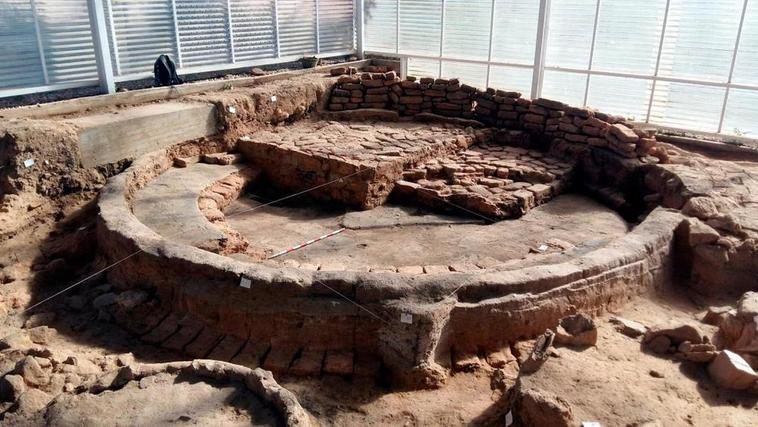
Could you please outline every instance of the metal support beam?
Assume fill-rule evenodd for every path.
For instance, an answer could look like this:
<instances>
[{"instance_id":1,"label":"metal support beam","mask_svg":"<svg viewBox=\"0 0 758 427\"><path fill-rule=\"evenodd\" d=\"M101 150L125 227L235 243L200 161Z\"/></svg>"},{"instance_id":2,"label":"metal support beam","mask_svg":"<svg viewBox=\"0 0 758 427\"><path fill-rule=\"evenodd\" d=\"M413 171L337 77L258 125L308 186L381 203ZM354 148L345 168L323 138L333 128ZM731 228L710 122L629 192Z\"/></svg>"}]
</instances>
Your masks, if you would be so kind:
<instances>
[{"instance_id":1,"label":"metal support beam","mask_svg":"<svg viewBox=\"0 0 758 427\"><path fill-rule=\"evenodd\" d=\"M651 114L654 97L656 89L657 79L656 79L659 73L661 59L664 41L667 28L670 6L671 0L667 0L664 15L664 17L661 34L659 42L659 47L656 62L653 78L647 113L646 117L645 122L649 122Z\"/></svg>"},{"instance_id":2,"label":"metal support beam","mask_svg":"<svg viewBox=\"0 0 758 427\"><path fill-rule=\"evenodd\" d=\"M231 0L227 0L226 3L227 17L228 37L230 50L231 58L232 63L236 63L236 56L234 38L233 26L232 15Z\"/></svg>"},{"instance_id":3,"label":"metal support beam","mask_svg":"<svg viewBox=\"0 0 758 427\"><path fill-rule=\"evenodd\" d=\"M597 0L596 4L592 37L590 53L588 63L588 70L592 71L592 65L594 57L594 53L596 44L597 30L599 18L600 6L600 1L602 0ZM590 77L589 72L586 77L584 97L583 100L583 106L587 106L588 95L589 91Z\"/></svg>"},{"instance_id":4,"label":"metal support beam","mask_svg":"<svg viewBox=\"0 0 758 427\"><path fill-rule=\"evenodd\" d=\"M535 51L531 96L532 100L541 96L543 79L547 39L549 32L549 22L550 6L551 0L540 0L538 23Z\"/></svg>"},{"instance_id":5,"label":"metal support beam","mask_svg":"<svg viewBox=\"0 0 758 427\"><path fill-rule=\"evenodd\" d=\"M39 25L38 14L35 0L30 0L30 4L34 20L36 39L43 77L46 86L50 84L49 77L47 69L46 57L45 56L40 27Z\"/></svg>"},{"instance_id":6,"label":"metal support beam","mask_svg":"<svg viewBox=\"0 0 758 427\"><path fill-rule=\"evenodd\" d=\"M446 0L442 0L441 20L440 31L440 45L439 54L440 58L443 56L444 38L445 16ZM438 75L435 77L441 78L442 74L442 61L441 58L438 62Z\"/></svg>"},{"instance_id":7,"label":"metal support beam","mask_svg":"<svg viewBox=\"0 0 758 427\"><path fill-rule=\"evenodd\" d=\"M743 27L748 4L748 0L744 0L742 11L733 53L727 85L732 83L737 56L740 45ZM724 100L719 121L718 133L721 133L723 129L723 125L725 117L730 90L728 85L725 92Z\"/></svg>"},{"instance_id":8,"label":"metal support beam","mask_svg":"<svg viewBox=\"0 0 758 427\"><path fill-rule=\"evenodd\" d=\"M175 0L171 0L172 14L173 23L174 29L174 34L176 45L177 62L178 68L182 68L184 66L181 46L177 15L176 8Z\"/></svg>"},{"instance_id":9,"label":"metal support beam","mask_svg":"<svg viewBox=\"0 0 758 427\"><path fill-rule=\"evenodd\" d=\"M108 33L103 4L101 0L88 0L88 5L91 28L100 85L102 90L107 93L115 93L115 83L109 45L108 38Z\"/></svg>"},{"instance_id":10,"label":"metal support beam","mask_svg":"<svg viewBox=\"0 0 758 427\"><path fill-rule=\"evenodd\" d=\"M315 0L315 10L316 32L316 53L320 53L320 29L319 8L319 0Z\"/></svg>"},{"instance_id":11,"label":"metal support beam","mask_svg":"<svg viewBox=\"0 0 758 427\"><path fill-rule=\"evenodd\" d=\"M495 11L496 1L492 0L491 5L491 12L489 30L488 58L488 61L485 84L485 88L489 88L490 84L491 65L492 57L493 43L494 31Z\"/></svg>"},{"instance_id":12,"label":"metal support beam","mask_svg":"<svg viewBox=\"0 0 758 427\"><path fill-rule=\"evenodd\" d=\"M279 21L278 4L278 0L274 0L274 22L275 26L276 48L276 54L277 58L281 57L280 40Z\"/></svg>"},{"instance_id":13,"label":"metal support beam","mask_svg":"<svg viewBox=\"0 0 758 427\"><path fill-rule=\"evenodd\" d=\"M365 55L364 51L365 47L364 16L364 0L355 0L354 5L354 21L355 29L356 45L357 55L360 59L364 59Z\"/></svg>"}]
</instances>

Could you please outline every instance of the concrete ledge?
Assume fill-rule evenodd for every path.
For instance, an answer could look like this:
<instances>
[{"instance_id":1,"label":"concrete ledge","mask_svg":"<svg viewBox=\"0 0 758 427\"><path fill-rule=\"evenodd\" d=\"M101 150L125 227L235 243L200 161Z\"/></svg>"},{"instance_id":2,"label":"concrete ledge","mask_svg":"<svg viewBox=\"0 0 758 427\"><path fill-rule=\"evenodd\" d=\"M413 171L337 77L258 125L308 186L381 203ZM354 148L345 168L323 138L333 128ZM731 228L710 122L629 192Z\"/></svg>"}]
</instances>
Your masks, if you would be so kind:
<instances>
[{"instance_id":1,"label":"concrete ledge","mask_svg":"<svg viewBox=\"0 0 758 427\"><path fill-rule=\"evenodd\" d=\"M168 102L157 104L149 104L120 110L116 112L91 115L74 118L66 121L81 130L79 144L83 166L90 167L111 163L127 158L134 158L160 148L167 147L176 143L212 135L217 133L217 122L216 107L209 103L190 103Z\"/></svg>"},{"instance_id":2,"label":"concrete ledge","mask_svg":"<svg viewBox=\"0 0 758 427\"><path fill-rule=\"evenodd\" d=\"M274 81L287 79L305 74L326 73L333 68L351 66L361 69L366 66L371 64L372 60L361 60L350 62L320 66L310 69L290 71L255 77L246 77L230 80L206 80L175 86L150 88L138 90L48 103L39 105L0 110L0 117L6 118L23 117L45 117L75 113L84 110L102 108L118 105L132 105L164 100L169 100L203 92L219 91L230 85L237 87L253 86Z\"/></svg>"}]
</instances>

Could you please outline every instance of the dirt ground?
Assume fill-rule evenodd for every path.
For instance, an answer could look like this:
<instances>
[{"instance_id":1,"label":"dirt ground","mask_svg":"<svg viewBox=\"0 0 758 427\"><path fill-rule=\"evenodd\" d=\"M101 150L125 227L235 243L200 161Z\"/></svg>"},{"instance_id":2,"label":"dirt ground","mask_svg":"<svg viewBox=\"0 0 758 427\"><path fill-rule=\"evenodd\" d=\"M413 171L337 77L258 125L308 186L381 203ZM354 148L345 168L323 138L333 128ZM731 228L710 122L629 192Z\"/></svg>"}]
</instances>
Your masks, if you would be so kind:
<instances>
[{"instance_id":1,"label":"dirt ground","mask_svg":"<svg viewBox=\"0 0 758 427\"><path fill-rule=\"evenodd\" d=\"M718 389L712 384L703 367L643 352L638 339L632 339L617 332L608 321L613 316L620 316L649 326L670 321L677 323L700 319L706 306L730 303L735 301L689 299L684 292L675 291L667 295L642 296L618 311L598 319L599 340L596 346L579 351L560 346L537 373L524 379L521 387L536 388L561 396L569 403L576 421L598 421L604 425L638 425L645 421L660 420L660 425L729 426L753 426L758 418L757 398ZM303 406L323 425L503 425L503 414L507 409L506 393L494 386L490 372L457 373L439 390L397 391L371 380L349 380L334 376L307 379L286 377L277 379L296 395ZM203 425L232 425L265 420L265 413L251 417L245 406L256 404L227 385L210 385L164 378L144 389L135 384L131 393L119 392L94 396L68 396L49 407L45 422L33 415L16 420L22 425L72 425L75 419L87 425L117 425L185 423ZM45 346L55 354L95 359L132 351L139 362L181 360L184 356L146 345L91 309L78 310L71 307L71 297L87 295L103 285L102 280L95 280L41 307L42 311L58 314L47 323L58 332ZM36 274L32 272L2 286L3 306L10 313L1 320L0 335L7 336L19 331L28 317L19 310L31 299L32 282ZM92 414L110 407L154 408L128 415L93 419ZM163 411L153 403L169 395L183 398ZM19 259L26 258L40 249L17 247ZM33 241L33 230L20 241ZM561 206L560 198L544 208ZM198 401L204 402L203 412L198 407ZM41 228L35 234L45 234Z\"/></svg>"},{"instance_id":2,"label":"dirt ground","mask_svg":"<svg viewBox=\"0 0 758 427\"><path fill-rule=\"evenodd\" d=\"M541 255L533 250L549 241L557 239L572 246L616 238L628 232L628 225L617 213L586 197L579 195L563 195L529 212L523 218L486 225L481 218L470 216L441 216L417 209L395 205L385 205L369 211L347 212L342 208L308 203L300 206L274 206L247 212L262 202L249 197L239 199L227 209L227 220L231 227L242 233L252 245L272 254L343 227L349 228L337 235L276 259L279 262L295 261L300 263L344 265L348 269L359 269L375 266L447 265L465 262L484 265L492 265L513 259Z\"/></svg>"}]
</instances>

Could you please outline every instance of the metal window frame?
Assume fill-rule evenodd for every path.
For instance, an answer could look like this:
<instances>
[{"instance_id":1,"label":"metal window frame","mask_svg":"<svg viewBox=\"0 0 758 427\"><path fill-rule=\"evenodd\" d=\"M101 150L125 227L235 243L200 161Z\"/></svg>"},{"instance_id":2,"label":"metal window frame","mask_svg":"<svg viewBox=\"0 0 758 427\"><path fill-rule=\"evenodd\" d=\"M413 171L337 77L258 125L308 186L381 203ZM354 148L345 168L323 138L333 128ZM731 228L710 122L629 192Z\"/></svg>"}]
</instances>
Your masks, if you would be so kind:
<instances>
[{"instance_id":1,"label":"metal window frame","mask_svg":"<svg viewBox=\"0 0 758 427\"><path fill-rule=\"evenodd\" d=\"M439 62L438 76L442 75L443 61L483 65L487 65L486 86L490 84L492 66L533 69L531 93L533 99L541 97L544 80L545 71L555 71L585 75L584 99L583 105L587 105L592 76L603 76L652 81L645 122L650 122L656 89L658 82L665 82L724 88L725 92L722 104L717 133L722 133L727 110L730 91L734 89L750 90L758 92L758 85L734 83L733 78L747 12L750 0L743 0L739 24L732 54L729 74L726 81L659 76L664 43L666 38L671 7L671 0L666 0L662 26L656 56L655 68L653 74L643 74L598 70L593 68L602 0L596 0L590 52L586 69L545 65L545 56L549 47L547 43L551 16L551 0L539 0L539 7L534 59L532 64L493 61L493 45L496 1L492 0L488 46L488 58L484 61L445 55L444 50L446 9L446 0L442 0L439 55L407 54L400 53L400 1L396 0L396 41L394 51L366 51L365 54L390 55L400 59L404 72L409 59L435 60Z\"/></svg>"}]
</instances>

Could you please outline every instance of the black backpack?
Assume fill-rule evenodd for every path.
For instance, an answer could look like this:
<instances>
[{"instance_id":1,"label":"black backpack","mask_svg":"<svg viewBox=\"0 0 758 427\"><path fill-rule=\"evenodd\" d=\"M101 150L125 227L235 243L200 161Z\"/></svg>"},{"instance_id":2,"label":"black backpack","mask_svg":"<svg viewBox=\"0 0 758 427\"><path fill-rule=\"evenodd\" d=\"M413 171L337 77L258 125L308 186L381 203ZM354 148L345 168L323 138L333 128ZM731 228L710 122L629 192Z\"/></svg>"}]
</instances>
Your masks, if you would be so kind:
<instances>
[{"instance_id":1,"label":"black backpack","mask_svg":"<svg viewBox=\"0 0 758 427\"><path fill-rule=\"evenodd\" d=\"M175 63L173 61L167 54L161 54L154 63L154 80L155 86L165 86L182 84L183 80L177 75Z\"/></svg>"}]
</instances>

